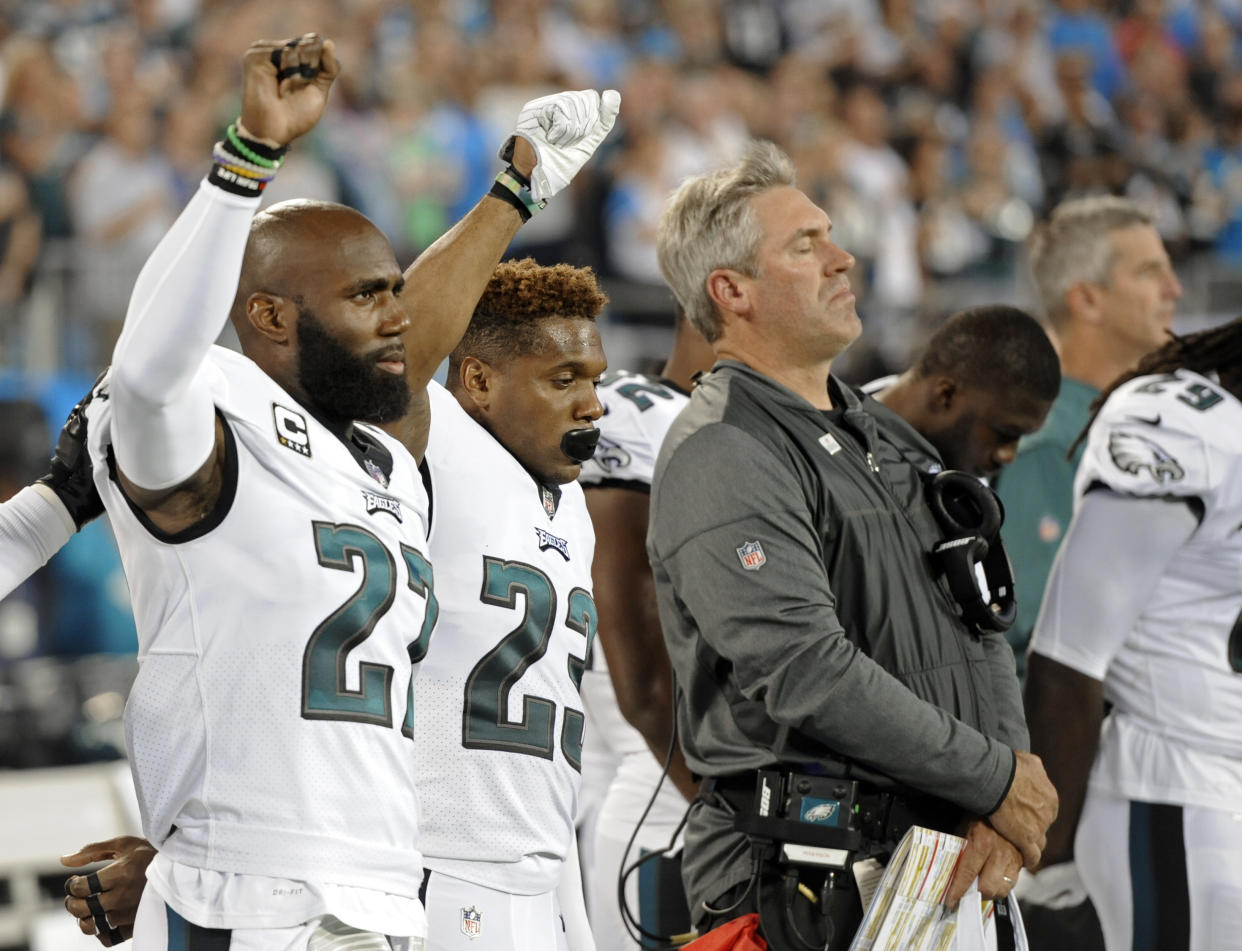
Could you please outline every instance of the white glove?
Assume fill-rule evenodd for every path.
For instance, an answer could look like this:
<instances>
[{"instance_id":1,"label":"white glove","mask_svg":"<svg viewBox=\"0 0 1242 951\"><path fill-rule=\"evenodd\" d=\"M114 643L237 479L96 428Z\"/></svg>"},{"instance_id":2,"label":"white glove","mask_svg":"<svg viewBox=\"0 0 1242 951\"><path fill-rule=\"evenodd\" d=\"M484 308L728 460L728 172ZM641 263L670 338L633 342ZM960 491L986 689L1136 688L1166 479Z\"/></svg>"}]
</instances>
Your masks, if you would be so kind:
<instances>
[{"instance_id":1,"label":"white glove","mask_svg":"<svg viewBox=\"0 0 1242 951\"><path fill-rule=\"evenodd\" d=\"M1053 910L1075 907L1087 901L1088 897L1075 863L1068 861L1048 866L1035 873L1025 873L1022 877L1022 884L1015 890L1019 898L1027 904L1042 906Z\"/></svg>"},{"instance_id":2,"label":"white glove","mask_svg":"<svg viewBox=\"0 0 1242 951\"><path fill-rule=\"evenodd\" d=\"M524 105L518 117L515 130L499 153L502 160L508 161L512 154L513 136L520 135L532 144L537 156L537 163L531 174L531 194L538 201L543 202L564 189L593 153L614 125L620 105L620 94L614 90L606 90L602 96L594 90L562 92L532 100Z\"/></svg>"}]
</instances>

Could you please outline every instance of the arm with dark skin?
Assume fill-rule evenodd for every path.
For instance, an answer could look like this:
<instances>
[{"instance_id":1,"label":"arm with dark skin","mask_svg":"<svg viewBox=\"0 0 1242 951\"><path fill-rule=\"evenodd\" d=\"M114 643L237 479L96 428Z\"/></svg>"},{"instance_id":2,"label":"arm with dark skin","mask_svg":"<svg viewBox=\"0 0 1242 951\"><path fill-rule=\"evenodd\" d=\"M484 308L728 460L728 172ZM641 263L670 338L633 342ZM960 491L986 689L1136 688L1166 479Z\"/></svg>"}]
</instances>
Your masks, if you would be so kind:
<instances>
[{"instance_id":1,"label":"arm with dark skin","mask_svg":"<svg viewBox=\"0 0 1242 951\"><path fill-rule=\"evenodd\" d=\"M405 271L406 285L403 295L413 322L405 337L407 348L407 378L413 390L425 387L442 360L452 351L464 332L476 305L502 256L523 222L513 205L489 195L481 199L474 208L420 255ZM513 164L518 171L528 176L535 165L535 151L525 139L516 137Z\"/></svg>"},{"instance_id":2,"label":"arm with dark skin","mask_svg":"<svg viewBox=\"0 0 1242 951\"><path fill-rule=\"evenodd\" d=\"M132 937L136 913L146 881L146 870L156 854L156 849L145 839L133 836L120 836L105 841L88 844L74 853L61 857L61 863L71 869L107 860L111 861L96 872L99 890L95 891L87 874L71 875L66 881L65 909L75 918L83 934L96 936L103 946L109 947ZM106 917L102 927L92 913L87 897L93 895Z\"/></svg>"},{"instance_id":3,"label":"arm with dark skin","mask_svg":"<svg viewBox=\"0 0 1242 951\"><path fill-rule=\"evenodd\" d=\"M610 675L621 713L642 735L659 762L663 763L673 736L672 672L660 625L652 575L645 548L650 498L645 492L615 487L586 487L585 499L597 536L608 541L596 548L592 569L594 596L599 618L599 636L605 645ZM680 750L674 749L668 777L689 801L698 790Z\"/></svg>"},{"instance_id":4,"label":"arm with dark skin","mask_svg":"<svg viewBox=\"0 0 1242 951\"><path fill-rule=\"evenodd\" d=\"M426 445L430 417L422 393L438 367L458 343L468 325L474 309L503 254L523 222L517 210L508 203L489 195L481 199L471 211L420 255L405 271L406 285L402 296L412 320L402 339L406 347L406 378L416 399L405 417L383 427L398 438L420 461ZM515 138L513 166L528 178L537 160L532 146L520 136Z\"/></svg>"},{"instance_id":5,"label":"arm with dark skin","mask_svg":"<svg viewBox=\"0 0 1242 951\"><path fill-rule=\"evenodd\" d=\"M1047 772L1060 797L1061 810L1049 829L1041 866L1072 860L1074 839L1086 792L1089 775L1097 750L1104 713L1103 683L1038 653L1032 653L1028 659L1025 699L1033 752L1042 758Z\"/></svg>"}]
</instances>

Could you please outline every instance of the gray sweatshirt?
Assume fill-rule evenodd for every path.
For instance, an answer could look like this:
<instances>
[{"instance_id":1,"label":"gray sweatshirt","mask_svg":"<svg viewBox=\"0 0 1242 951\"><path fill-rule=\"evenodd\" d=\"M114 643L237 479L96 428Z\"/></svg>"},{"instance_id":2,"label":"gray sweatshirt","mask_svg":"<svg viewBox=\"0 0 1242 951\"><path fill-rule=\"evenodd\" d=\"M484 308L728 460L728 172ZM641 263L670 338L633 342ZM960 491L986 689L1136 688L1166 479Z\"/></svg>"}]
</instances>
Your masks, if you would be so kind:
<instances>
[{"instance_id":1,"label":"gray sweatshirt","mask_svg":"<svg viewBox=\"0 0 1242 951\"><path fill-rule=\"evenodd\" d=\"M936 452L899 417L870 400L866 410L853 390L831 383L834 411L822 412L779 384L739 363L725 361L702 380L663 443L653 482L648 543L665 637L677 680L678 727L689 767L703 776L729 775L777 763L792 766L841 759L884 786L935 795L977 815L995 811L1008 791L1015 766L1014 749L1028 746L1012 656L1001 635L978 636L961 623L946 583L935 575L927 554L943 535L925 501L919 471L930 466ZM687 830L685 873L692 901L709 900L750 875L745 841L723 812L699 801Z\"/></svg>"}]
</instances>

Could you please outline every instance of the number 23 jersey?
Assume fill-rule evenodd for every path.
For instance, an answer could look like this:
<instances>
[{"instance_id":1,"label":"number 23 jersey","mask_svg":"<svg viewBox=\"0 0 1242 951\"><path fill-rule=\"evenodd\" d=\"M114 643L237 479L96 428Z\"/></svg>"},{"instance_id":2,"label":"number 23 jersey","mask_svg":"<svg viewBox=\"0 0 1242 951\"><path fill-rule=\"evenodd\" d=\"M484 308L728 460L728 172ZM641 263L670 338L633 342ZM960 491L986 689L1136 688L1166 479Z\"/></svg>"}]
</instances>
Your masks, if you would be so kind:
<instances>
[{"instance_id":1,"label":"number 23 jersey","mask_svg":"<svg viewBox=\"0 0 1242 951\"><path fill-rule=\"evenodd\" d=\"M422 823L420 841L427 868L513 894L536 894L554 889L573 834L584 727L578 691L597 625L590 574L595 538L581 490L575 482L561 486L559 494L540 485L489 432L469 417L443 386L429 386L432 414L426 461L430 475L431 529L428 541L440 611L433 644L420 668L415 707L415 752Z\"/></svg>"}]
</instances>

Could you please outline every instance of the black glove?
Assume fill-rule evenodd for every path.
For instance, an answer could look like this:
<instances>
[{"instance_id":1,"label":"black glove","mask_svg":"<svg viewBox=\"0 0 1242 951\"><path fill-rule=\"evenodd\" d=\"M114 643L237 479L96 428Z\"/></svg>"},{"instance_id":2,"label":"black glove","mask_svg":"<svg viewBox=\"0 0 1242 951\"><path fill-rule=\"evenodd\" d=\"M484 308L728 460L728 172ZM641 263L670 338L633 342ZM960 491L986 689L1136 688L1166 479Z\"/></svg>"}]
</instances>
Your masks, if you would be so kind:
<instances>
[{"instance_id":1,"label":"black glove","mask_svg":"<svg viewBox=\"0 0 1242 951\"><path fill-rule=\"evenodd\" d=\"M50 463L50 472L36 481L52 489L67 509L79 530L86 524L101 515L104 510L102 500L94 486L92 468L87 445L87 423L85 408L90 402L102 374L84 397L71 411L59 435Z\"/></svg>"}]
</instances>

